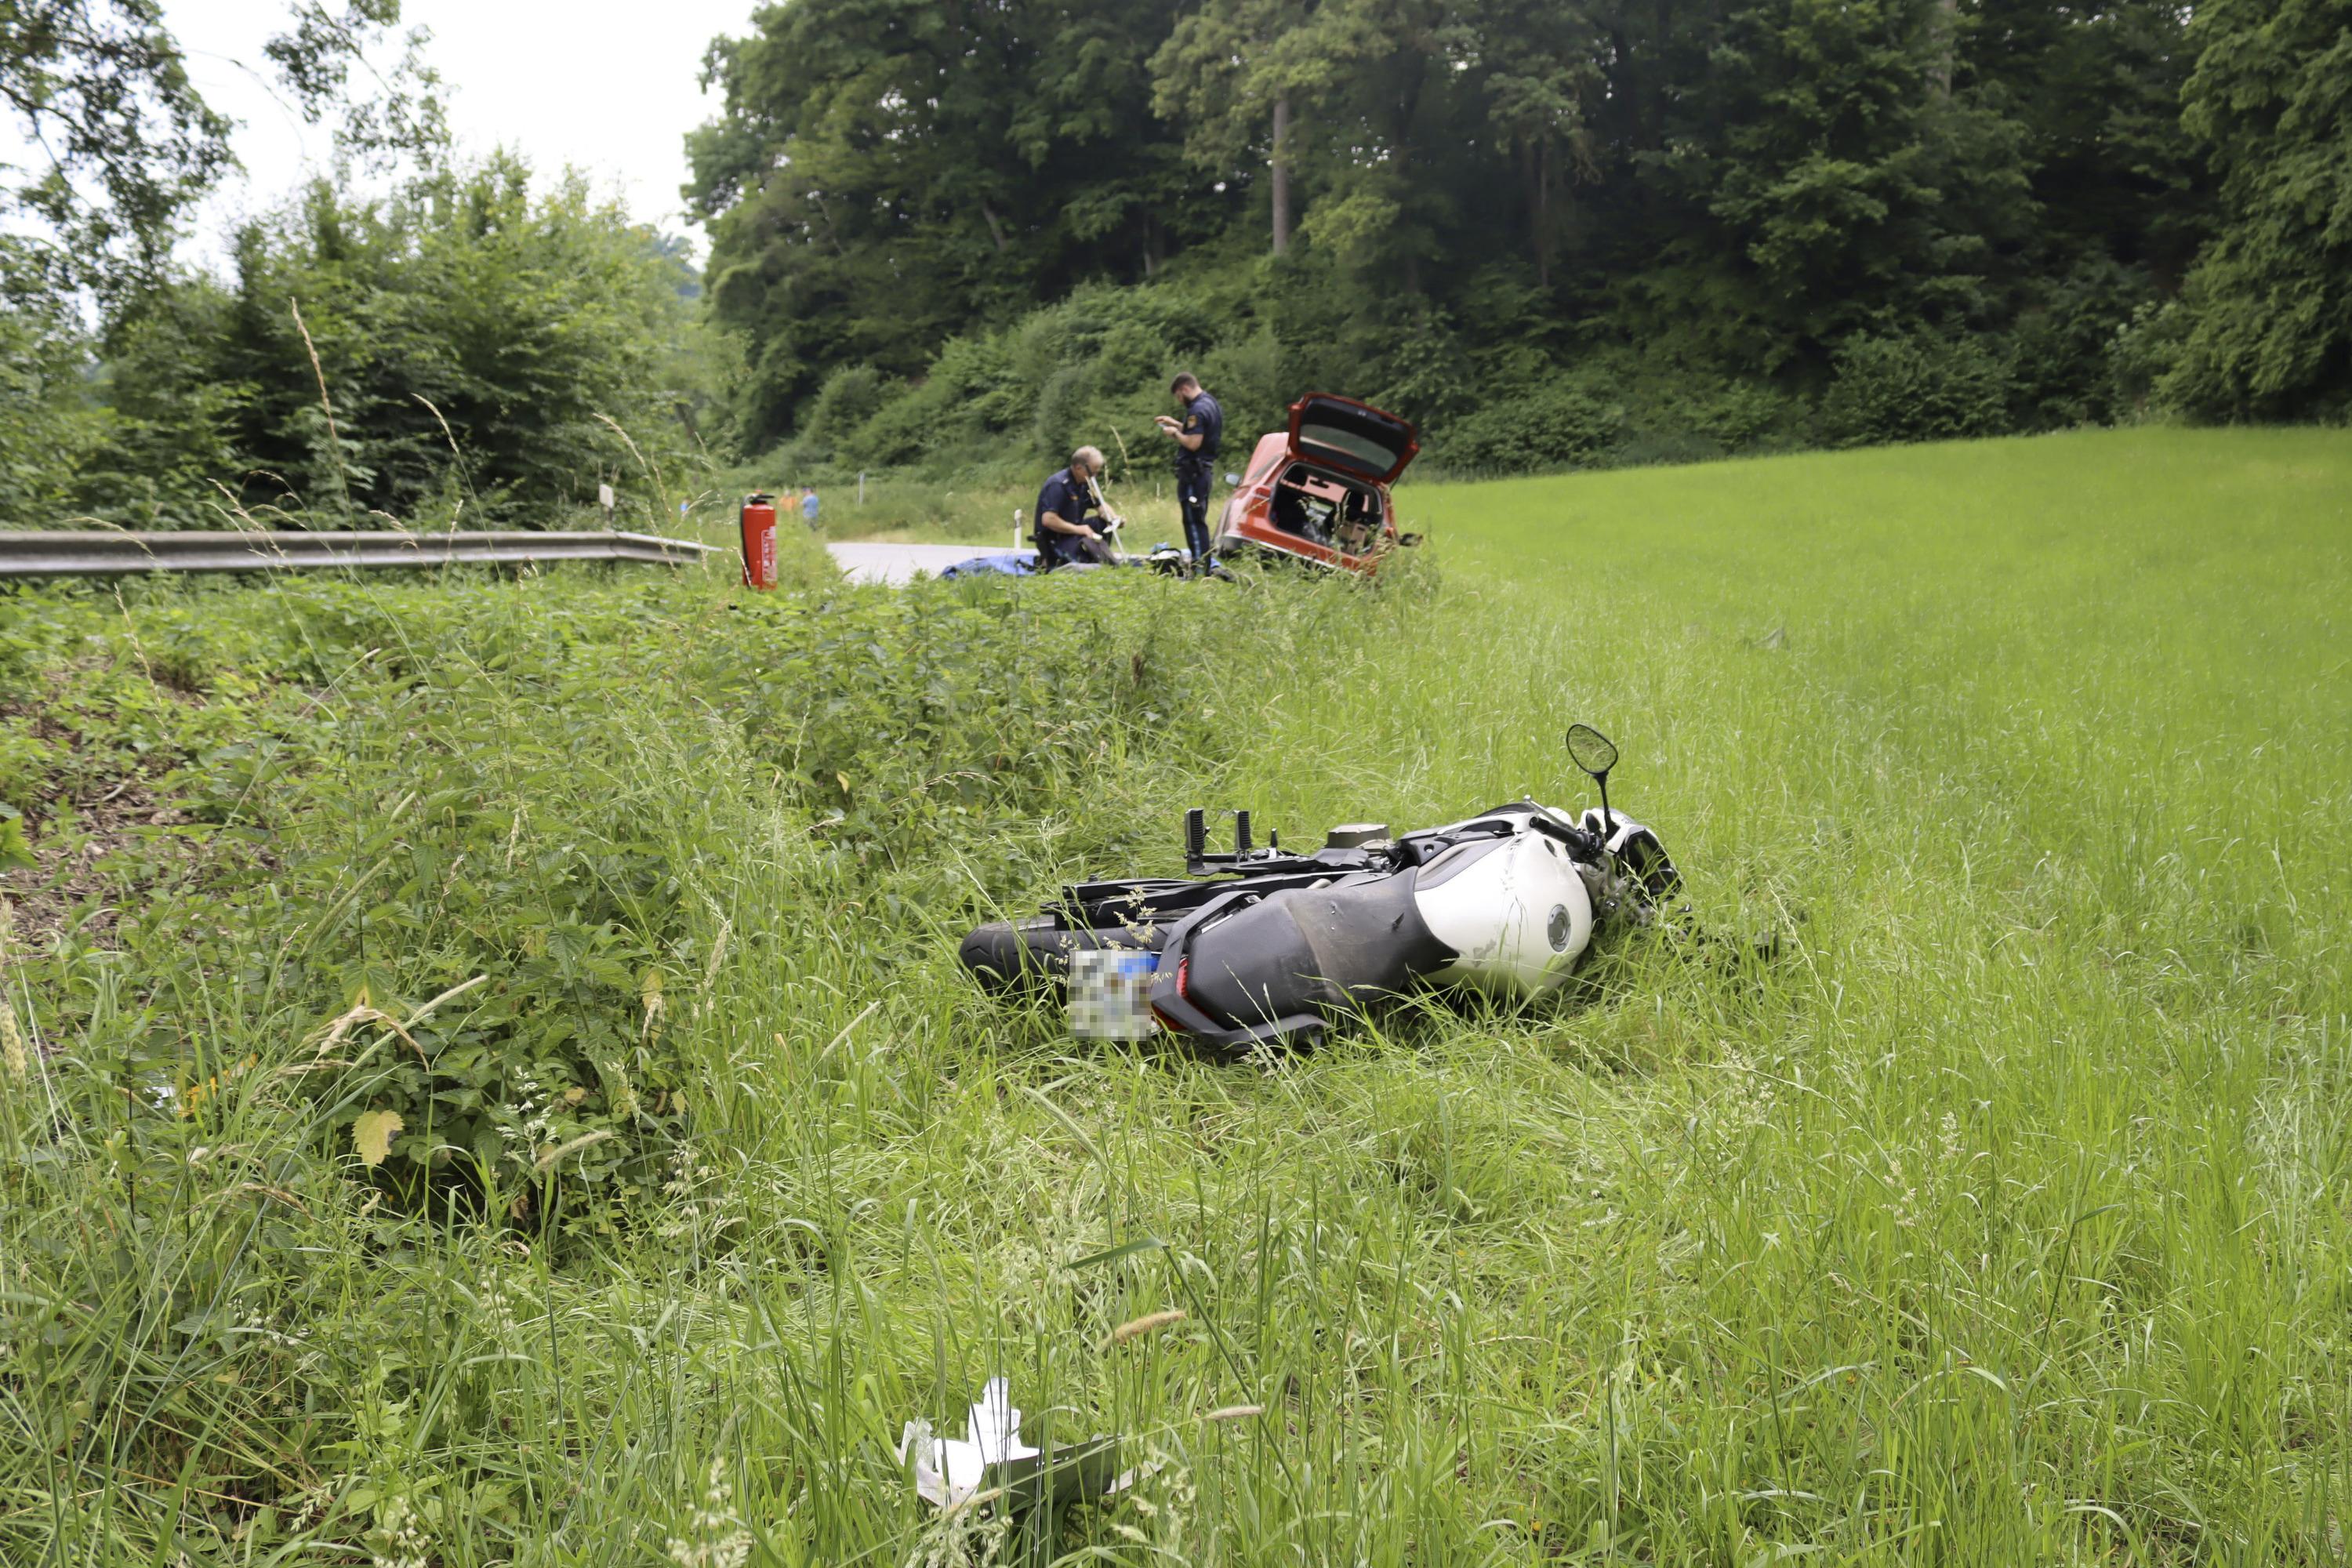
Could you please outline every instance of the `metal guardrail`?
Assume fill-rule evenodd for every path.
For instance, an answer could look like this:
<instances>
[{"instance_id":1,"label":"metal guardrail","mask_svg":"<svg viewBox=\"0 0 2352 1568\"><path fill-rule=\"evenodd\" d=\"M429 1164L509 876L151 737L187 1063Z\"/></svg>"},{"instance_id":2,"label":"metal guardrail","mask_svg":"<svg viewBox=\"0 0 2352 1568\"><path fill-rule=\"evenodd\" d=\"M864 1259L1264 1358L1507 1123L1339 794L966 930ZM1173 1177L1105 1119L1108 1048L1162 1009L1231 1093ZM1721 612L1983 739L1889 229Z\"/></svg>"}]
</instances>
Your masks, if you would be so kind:
<instances>
[{"instance_id":1,"label":"metal guardrail","mask_svg":"<svg viewBox=\"0 0 2352 1568\"><path fill-rule=\"evenodd\" d=\"M462 563L536 563L563 561L612 560L685 565L726 552L722 546L632 532L503 531L411 533L390 531L0 531L0 578L133 574L150 573L426 567Z\"/></svg>"}]
</instances>

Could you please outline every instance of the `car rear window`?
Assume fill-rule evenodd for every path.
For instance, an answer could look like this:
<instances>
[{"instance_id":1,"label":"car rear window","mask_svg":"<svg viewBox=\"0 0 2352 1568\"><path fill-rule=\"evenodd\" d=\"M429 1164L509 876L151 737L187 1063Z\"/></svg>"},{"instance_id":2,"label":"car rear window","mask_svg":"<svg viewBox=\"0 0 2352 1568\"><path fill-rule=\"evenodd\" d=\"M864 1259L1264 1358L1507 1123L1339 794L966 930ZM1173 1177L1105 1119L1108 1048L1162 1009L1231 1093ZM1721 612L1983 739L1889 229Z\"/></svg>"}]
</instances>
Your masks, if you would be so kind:
<instances>
[{"instance_id":1,"label":"car rear window","mask_svg":"<svg viewBox=\"0 0 2352 1568\"><path fill-rule=\"evenodd\" d=\"M1395 449L1347 426L1316 422L1305 422L1298 427L1301 447L1311 446L1344 455L1374 474L1383 473L1397 462Z\"/></svg>"}]
</instances>

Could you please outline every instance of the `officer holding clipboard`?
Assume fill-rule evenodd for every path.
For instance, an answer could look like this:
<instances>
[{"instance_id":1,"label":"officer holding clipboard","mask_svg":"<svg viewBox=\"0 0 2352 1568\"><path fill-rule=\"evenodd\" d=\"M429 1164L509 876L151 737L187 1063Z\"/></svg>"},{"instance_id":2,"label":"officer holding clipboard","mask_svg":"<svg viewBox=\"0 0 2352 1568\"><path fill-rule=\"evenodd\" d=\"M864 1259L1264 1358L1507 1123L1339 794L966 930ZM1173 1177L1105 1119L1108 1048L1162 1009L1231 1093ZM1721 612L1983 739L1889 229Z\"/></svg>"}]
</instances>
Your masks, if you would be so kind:
<instances>
[{"instance_id":1,"label":"officer holding clipboard","mask_svg":"<svg viewBox=\"0 0 2352 1568\"><path fill-rule=\"evenodd\" d=\"M1213 568L1206 510L1221 442L1223 419L1221 406L1190 372L1175 376L1170 390L1184 410L1181 416L1158 416L1154 424L1175 443L1174 470L1186 542L1197 570Z\"/></svg>"}]
</instances>

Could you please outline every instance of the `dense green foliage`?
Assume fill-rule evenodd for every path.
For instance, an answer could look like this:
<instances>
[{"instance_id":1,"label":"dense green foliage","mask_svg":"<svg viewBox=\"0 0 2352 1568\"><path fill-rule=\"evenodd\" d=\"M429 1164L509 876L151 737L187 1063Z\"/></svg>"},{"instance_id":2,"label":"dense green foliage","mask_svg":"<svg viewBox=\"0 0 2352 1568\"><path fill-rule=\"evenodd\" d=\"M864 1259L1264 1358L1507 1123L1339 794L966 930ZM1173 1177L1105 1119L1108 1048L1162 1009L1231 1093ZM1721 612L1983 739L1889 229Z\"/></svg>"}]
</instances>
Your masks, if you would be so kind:
<instances>
[{"instance_id":1,"label":"dense green foliage","mask_svg":"<svg viewBox=\"0 0 2352 1568\"><path fill-rule=\"evenodd\" d=\"M1310 384L1356 392L1423 423L1435 464L1487 468L1696 457L1742 448L2054 428L2177 409L2212 416L2326 415L2346 361L2341 216L2352 194L2342 125L2352 26L2341 0L2189 10L2153 0L2085 10L2033 0L1524 4L1522 0L1206 0L1184 7L924 5L914 0L805 0L761 12L751 35L713 47L728 112L696 138L696 196L713 225L713 303L749 350L739 405L748 441L784 439L782 467L1046 460L1061 444L1071 388L1096 397L1092 440L1181 365L1244 361L1209 382L1260 420ZM826 390L852 374L873 427L855 432ZM1066 341L1076 300L1098 341Z\"/></svg>"},{"instance_id":2,"label":"dense green foliage","mask_svg":"<svg viewBox=\"0 0 2352 1568\"><path fill-rule=\"evenodd\" d=\"M493 513L524 501L543 511L635 467L621 433L658 453L685 442L657 356L685 330L687 275L615 208L591 199L584 179L569 178L534 200L520 165L502 158L458 176L434 177L390 203L356 205L318 187L299 208L241 237L231 330L219 335L197 381L244 389L228 439L254 466L292 478L313 506L348 489L353 506L405 516L418 511L445 486L463 489ZM342 439L340 454L329 440L310 351L315 346Z\"/></svg>"},{"instance_id":3,"label":"dense green foliage","mask_svg":"<svg viewBox=\"0 0 2352 1568\"><path fill-rule=\"evenodd\" d=\"M240 242L234 279L188 278L167 262L175 225L221 167L226 147L149 0L42 0L0 53L0 80L26 125L57 129L69 175L21 182L5 199L37 228L0 242L0 511L16 522L195 523L262 504L304 518L548 520L615 475L646 521L697 474L756 454L766 484L879 468L1026 479L1083 439L1159 464L1139 443L1175 368L1202 373L1245 439L1315 385L1367 396L1419 422L1431 465L1460 471L1685 460L1745 451L2035 430L2160 416L2334 418L2352 386L2347 0L2203 6L2143 0L2086 9L2040 0L1199 0L1187 4L800 0L759 10L707 60L723 110L689 139L691 201L712 236L707 292L677 254L557 178L529 198L509 164L453 169L435 76L420 56L358 68L398 16L393 0L298 4L269 54L304 114L331 118L353 166L403 168L394 195L362 197L348 178L296 196ZM320 319L317 372L292 319L298 302Z\"/></svg>"},{"instance_id":4,"label":"dense green foliage","mask_svg":"<svg viewBox=\"0 0 2352 1568\"><path fill-rule=\"evenodd\" d=\"M693 275L665 244L569 175L533 195L525 168L506 156L419 174L390 198L360 200L323 182L238 235L231 283L190 277L151 290L109 323L97 377L81 377L72 319L45 321L44 355L5 387L26 454L0 473L0 505L30 521L75 511L136 525L221 525L240 512L331 526L360 525L367 516L424 525L522 515L541 521L593 500L599 479L619 480L645 521L703 465L695 428L721 346L698 324ZM6 319L16 331L37 331L26 310ZM47 426L74 437L41 439Z\"/></svg>"},{"instance_id":5,"label":"dense green foliage","mask_svg":"<svg viewBox=\"0 0 2352 1568\"><path fill-rule=\"evenodd\" d=\"M2352 404L2352 4L2345 0L2219 0L2199 6L2190 38L2200 46L2197 69L2186 87L2186 121L2211 149L2228 218L2190 277L2185 302L2192 325L2168 388L2182 404L2217 416L2279 416L2322 406L2340 411Z\"/></svg>"},{"instance_id":6,"label":"dense green foliage","mask_svg":"<svg viewBox=\"0 0 2352 1568\"><path fill-rule=\"evenodd\" d=\"M2344 633L2352 453L2341 433L2158 430L1409 489L1441 579L1213 585L1136 577L856 590L827 583L792 534L787 592L750 596L724 571L67 588L9 595L0 627L0 889L14 906L0 986L0 1559L14 1563L367 1561L512 1565L1011 1561L985 1518L936 1519L891 1458L903 1420L954 1426L982 1377L1006 1373L1037 1437L1117 1430L1159 1468L1121 1502L1073 1515L1063 1546L1131 1563L1953 1563L2327 1561L2352 1474L2347 1354L2348 768ZM1405 1011L1305 1054L1239 1068L1069 1041L1055 1020L986 1002L952 964L961 925L1090 872L1172 870L1181 805L1249 805L1293 843L1336 821L1436 822L1523 791L1571 801L1559 729L1592 719L1626 749L1611 795L1665 835L1706 926L1783 935L1779 963L1723 968L1638 942L1607 948L1562 1005L1524 1016ZM1171 1307L1188 1318L1119 1343L1114 1328Z\"/></svg>"},{"instance_id":7,"label":"dense green foliage","mask_svg":"<svg viewBox=\"0 0 2352 1568\"><path fill-rule=\"evenodd\" d=\"M185 212L227 163L226 125L197 98L153 0L47 0L0 8L0 99L56 165L0 194L0 213L24 219L0 238L0 516L13 527L84 516L130 525L222 525L240 518L348 526L368 516L419 526L509 516L543 523L616 479L638 519L667 512L688 461L706 468L701 442L733 351L699 323L698 282L673 240L651 235L565 173L531 193L520 161L504 153L471 164L455 157L420 36L397 63L368 58L400 15L396 0L299 1L265 50L300 113L333 124L338 169L236 236L231 279L191 274L168 259Z\"/></svg>"},{"instance_id":8,"label":"dense green foliage","mask_svg":"<svg viewBox=\"0 0 2352 1568\"><path fill-rule=\"evenodd\" d=\"M761 12L752 34L713 48L728 113L696 138L697 198L713 224L713 301L750 347L740 405L749 438L806 437L783 460L907 461L914 431L943 462L1016 447L1024 464L1052 454L1066 369L1115 405L1209 354L1246 355L1282 400L1316 383L1368 395L1428 426L1435 461L1478 468L1696 454L1749 445L2044 428L2135 414L2149 390L2116 357L2117 334L2174 295L2211 222L2201 138L2259 156L2270 127L2180 120L2181 89L2199 56L2182 7L2142 0L2094 11L2021 0L1529 5L1521 0L1211 0L1183 7L922 5L914 0L807 0ZM882 420L869 438L851 438L821 394L851 368L936 411L966 399L973 369L1014 378L982 413L985 442L867 392ZM1040 363L1024 311L1058 304L1076 281L1097 284L1090 312L1126 351ZM2267 46L2265 68L2300 70L2319 94L2340 7L2315 2L2301 29ZM1930 409L1856 415L1922 376L1968 384ZM2295 180L2317 222L2343 173L2316 165ZM2326 254L2294 239L2274 249L2320 276ZM1822 410L1822 393L1849 374L1865 380ZM2306 377L2284 389L2272 411L2294 410Z\"/></svg>"},{"instance_id":9,"label":"dense green foliage","mask_svg":"<svg viewBox=\"0 0 2352 1568\"><path fill-rule=\"evenodd\" d=\"M227 121L196 92L158 0L7 0L0 5L0 102L41 161L27 168L0 163L0 213L39 219L41 230L11 227L0 241L12 270L5 298L15 300L30 269L48 286L86 289L120 300L160 281L179 218L232 163ZM339 12L320 0L292 0L286 8L290 27L263 46L295 109L313 123L333 120L339 152L367 160L398 153L441 134L436 79L418 58L414 37L407 58L384 71L365 68L375 90L352 92L352 67L400 20L399 0L350 0Z\"/></svg>"}]
</instances>

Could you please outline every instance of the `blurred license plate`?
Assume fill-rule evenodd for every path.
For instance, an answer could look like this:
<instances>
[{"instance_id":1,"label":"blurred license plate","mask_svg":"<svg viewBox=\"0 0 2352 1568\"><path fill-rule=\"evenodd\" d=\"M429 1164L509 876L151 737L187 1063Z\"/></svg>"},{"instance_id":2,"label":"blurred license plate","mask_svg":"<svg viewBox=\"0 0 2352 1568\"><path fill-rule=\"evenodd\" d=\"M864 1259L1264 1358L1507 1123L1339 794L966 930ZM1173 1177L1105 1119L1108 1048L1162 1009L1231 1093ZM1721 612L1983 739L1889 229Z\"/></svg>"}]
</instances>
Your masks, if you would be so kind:
<instances>
[{"instance_id":1,"label":"blurred license plate","mask_svg":"<svg viewBox=\"0 0 2352 1568\"><path fill-rule=\"evenodd\" d=\"M1080 1037L1135 1041L1151 1037L1157 1027L1148 1000L1159 954L1137 950L1105 949L1079 951L1071 954L1068 994L1071 1032Z\"/></svg>"}]
</instances>

